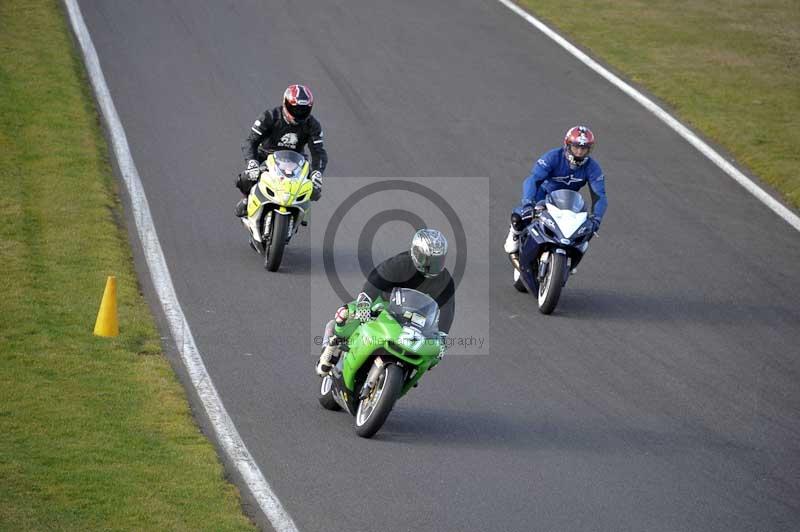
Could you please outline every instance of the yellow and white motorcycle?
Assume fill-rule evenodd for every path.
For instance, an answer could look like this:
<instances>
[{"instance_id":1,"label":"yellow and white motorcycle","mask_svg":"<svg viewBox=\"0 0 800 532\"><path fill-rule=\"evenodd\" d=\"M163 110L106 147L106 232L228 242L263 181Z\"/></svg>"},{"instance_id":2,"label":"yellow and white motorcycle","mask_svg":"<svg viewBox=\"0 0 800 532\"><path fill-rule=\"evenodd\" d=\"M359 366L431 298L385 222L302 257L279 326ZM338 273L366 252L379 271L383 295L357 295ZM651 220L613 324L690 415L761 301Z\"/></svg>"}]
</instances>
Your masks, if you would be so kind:
<instances>
[{"instance_id":1,"label":"yellow and white motorcycle","mask_svg":"<svg viewBox=\"0 0 800 532\"><path fill-rule=\"evenodd\" d=\"M240 219L249 233L250 245L254 250L265 257L264 267L270 271L277 271L280 265L285 247L297 231L299 225L306 225L313 189L313 184L310 178L310 165L303 155L289 150L281 150L270 154L261 166L259 180L251 189L248 197L247 214Z\"/></svg>"}]
</instances>

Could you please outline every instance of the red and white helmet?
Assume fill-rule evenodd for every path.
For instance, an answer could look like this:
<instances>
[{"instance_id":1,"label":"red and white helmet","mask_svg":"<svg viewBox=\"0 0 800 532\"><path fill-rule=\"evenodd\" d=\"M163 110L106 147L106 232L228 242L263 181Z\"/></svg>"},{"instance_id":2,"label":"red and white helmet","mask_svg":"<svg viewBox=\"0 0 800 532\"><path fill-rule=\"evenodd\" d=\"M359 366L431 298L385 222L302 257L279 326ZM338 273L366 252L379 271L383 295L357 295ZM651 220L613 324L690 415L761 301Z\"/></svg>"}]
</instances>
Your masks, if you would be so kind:
<instances>
[{"instance_id":1,"label":"red and white helmet","mask_svg":"<svg viewBox=\"0 0 800 532\"><path fill-rule=\"evenodd\" d=\"M283 104L284 112L290 122L300 123L306 120L310 116L314 101L313 94L307 86L298 84L294 84L287 87L284 93Z\"/></svg>"},{"instance_id":2,"label":"red and white helmet","mask_svg":"<svg viewBox=\"0 0 800 532\"><path fill-rule=\"evenodd\" d=\"M567 159L572 165L579 166L585 163L595 143L595 137L591 130L585 126L580 125L570 128L566 133L564 139L564 152ZM587 148L586 152L579 155L575 155L572 150L573 147Z\"/></svg>"}]
</instances>

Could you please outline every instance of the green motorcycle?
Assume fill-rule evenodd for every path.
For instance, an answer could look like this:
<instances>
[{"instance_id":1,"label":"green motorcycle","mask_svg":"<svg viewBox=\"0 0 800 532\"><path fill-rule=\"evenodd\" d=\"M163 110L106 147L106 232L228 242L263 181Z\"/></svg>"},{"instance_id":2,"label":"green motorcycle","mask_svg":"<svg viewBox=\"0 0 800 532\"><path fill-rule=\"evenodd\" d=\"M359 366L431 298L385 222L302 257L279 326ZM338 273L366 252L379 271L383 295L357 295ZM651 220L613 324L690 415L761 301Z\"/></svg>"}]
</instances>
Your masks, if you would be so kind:
<instances>
[{"instance_id":1,"label":"green motorcycle","mask_svg":"<svg viewBox=\"0 0 800 532\"><path fill-rule=\"evenodd\" d=\"M343 324L334 326L340 352L338 360L329 373L322 378L319 396L320 405L329 410L345 409L355 417L355 431L360 437L371 438L382 426L397 400L415 386L423 375L440 361L444 351L446 335L438 330L439 310L437 303L430 296L409 288L394 288L388 301L379 298L374 302L363 292L358 299L348 305L348 320Z\"/></svg>"}]
</instances>

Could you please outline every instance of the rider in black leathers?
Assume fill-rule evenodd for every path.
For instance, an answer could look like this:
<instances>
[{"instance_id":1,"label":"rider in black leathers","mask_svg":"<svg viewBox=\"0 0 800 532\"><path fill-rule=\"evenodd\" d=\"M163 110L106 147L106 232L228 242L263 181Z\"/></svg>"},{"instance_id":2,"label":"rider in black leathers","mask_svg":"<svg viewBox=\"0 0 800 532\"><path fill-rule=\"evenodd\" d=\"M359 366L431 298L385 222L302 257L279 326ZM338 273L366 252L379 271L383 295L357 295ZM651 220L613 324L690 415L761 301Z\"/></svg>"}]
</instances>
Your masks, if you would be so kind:
<instances>
[{"instance_id":1,"label":"rider in black leathers","mask_svg":"<svg viewBox=\"0 0 800 532\"><path fill-rule=\"evenodd\" d=\"M246 170L237 178L236 185L245 197L236 205L235 215L241 217L246 214L247 196L260 175L260 164L272 153L278 150L292 150L302 154L307 144L311 157L311 179L314 184L314 192L311 199L315 201L321 196L322 176L327 164L327 153L323 144L323 133L319 121L311 115L313 104L313 95L305 85L290 85L284 93L283 105L263 112L254 122L242 146L242 151L246 164Z\"/></svg>"},{"instance_id":2,"label":"rider in black leathers","mask_svg":"<svg viewBox=\"0 0 800 532\"><path fill-rule=\"evenodd\" d=\"M450 329L454 316L454 281L449 271L445 268L438 274L434 276L424 274L418 270L409 250L389 258L375 267L370 273L363 287L362 291L374 300L378 297L388 300L393 288L410 288L428 295L436 301L440 309L439 323L438 327L440 331L447 333Z\"/></svg>"},{"instance_id":3,"label":"rider in black leathers","mask_svg":"<svg viewBox=\"0 0 800 532\"><path fill-rule=\"evenodd\" d=\"M433 229L421 229L415 233L409 250L398 254L382 262L371 271L363 287L363 291L374 301L378 297L388 300L393 288L409 288L427 294L437 302L440 310L438 330L448 334L454 318L455 304L454 300L455 286L452 276L445 266L448 242L440 231ZM323 376L328 373L335 363L338 356L337 340L334 333L335 324L341 325L349 318L346 305L337 311L335 319L328 323L323 341L324 347L317 366L317 374Z\"/></svg>"}]
</instances>

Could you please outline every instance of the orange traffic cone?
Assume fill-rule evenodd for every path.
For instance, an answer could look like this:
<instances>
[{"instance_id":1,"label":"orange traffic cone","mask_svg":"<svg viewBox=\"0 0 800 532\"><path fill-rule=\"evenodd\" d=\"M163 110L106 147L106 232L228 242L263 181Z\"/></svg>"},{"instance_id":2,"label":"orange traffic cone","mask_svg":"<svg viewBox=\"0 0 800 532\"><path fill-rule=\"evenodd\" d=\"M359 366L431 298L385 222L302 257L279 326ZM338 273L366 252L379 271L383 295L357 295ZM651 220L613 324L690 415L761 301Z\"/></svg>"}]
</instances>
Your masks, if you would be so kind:
<instances>
[{"instance_id":1,"label":"orange traffic cone","mask_svg":"<svg viewBox=\"0 0 800 532\"><path fill-rule=\"evenodd\" d=\"M94 329L94 335L104 337L113 337L118 336L119 332L117 313L116 288L116 280L115 276L108 276L102 300Z\"/></svg>"}]
</instances>

